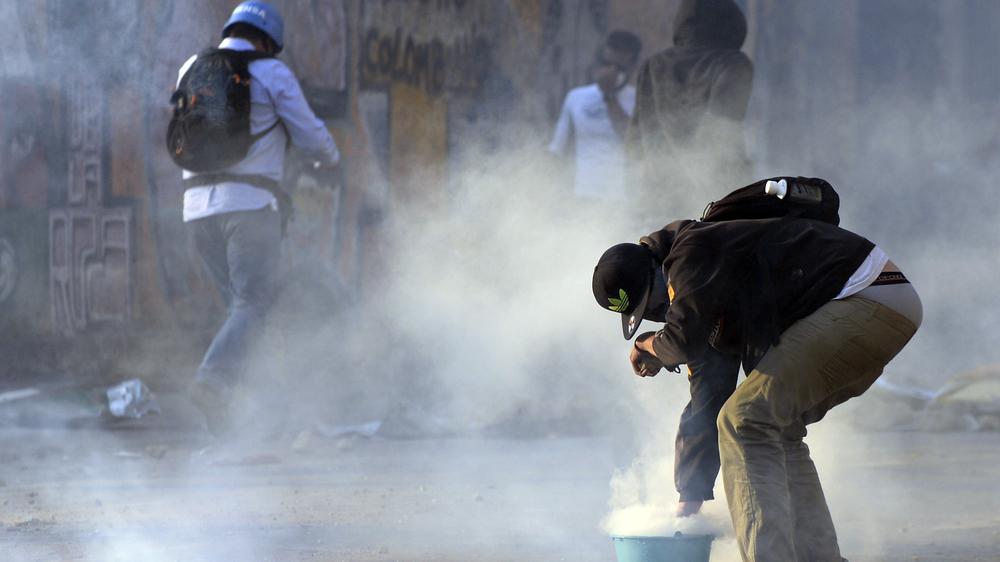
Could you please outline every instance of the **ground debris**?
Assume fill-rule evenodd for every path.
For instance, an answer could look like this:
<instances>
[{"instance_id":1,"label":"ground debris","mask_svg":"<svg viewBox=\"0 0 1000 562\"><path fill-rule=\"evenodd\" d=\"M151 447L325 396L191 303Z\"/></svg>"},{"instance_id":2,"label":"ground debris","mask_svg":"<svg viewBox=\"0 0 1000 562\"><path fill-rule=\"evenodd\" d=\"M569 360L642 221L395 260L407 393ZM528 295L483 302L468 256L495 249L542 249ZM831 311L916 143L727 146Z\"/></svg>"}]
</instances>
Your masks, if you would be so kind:
<instances>
[{"instance_id":1,"label":"ground debris","mask_svg":"<svg viewBox=\"0 0 1000 562\"><path fill-rule=\"evenodd\" d=\"M160 414L161 410L152 392L138 379L130 379L109 387L106 392L109 412L116 418L130 418L137 419L149 413Z\"/></svg>"},{"instance_id":2,"label":"ground debris","mask_svg":"<svg viewBox=\"0 0 1000 562\"><path fill-rule=\"evenodd\" d=\"M915 431L922 432L990 432L1000 430L1000 363L984 366L949 377L942 388L934 391L921 390L879 379L865 395L865 400L847 404L851 411L851 423L862 429Z\"/></svg>"},{"instance_id":3,"label":"ground debris","mask_svg":"<svg viewBox=\"0 0 1000 562\"><path fill-rule=\"evenodd\" d=\"M35 517L15 523L8 528L8 531L35 531L50 527L56 524L54 516L49 519L40 519Z\"/></svg>"}]
</instances>

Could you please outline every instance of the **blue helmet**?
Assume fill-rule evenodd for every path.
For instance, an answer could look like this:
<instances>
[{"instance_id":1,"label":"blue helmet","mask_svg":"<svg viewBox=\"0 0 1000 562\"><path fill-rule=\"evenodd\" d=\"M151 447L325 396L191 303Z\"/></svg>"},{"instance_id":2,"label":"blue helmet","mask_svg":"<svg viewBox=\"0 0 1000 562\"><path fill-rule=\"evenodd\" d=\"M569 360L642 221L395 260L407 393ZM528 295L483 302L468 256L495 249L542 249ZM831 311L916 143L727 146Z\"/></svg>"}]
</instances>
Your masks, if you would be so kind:
<instances>
[{"instance_id":1,"label":"blue helmet","mask_svg":"<svg viewBox=\"0 0 1000 562\"><path fill-rule=\"evenodd\" d=\"M258 29L263 32L275 43L276 48L275 55L283 49L283 32L284 24L280 14L276 8L265 2L252 0L242 2L235 8L223 29L222 36L226 37L232 26L238 23L243 23Z\"/></svg>"}]
</instances>

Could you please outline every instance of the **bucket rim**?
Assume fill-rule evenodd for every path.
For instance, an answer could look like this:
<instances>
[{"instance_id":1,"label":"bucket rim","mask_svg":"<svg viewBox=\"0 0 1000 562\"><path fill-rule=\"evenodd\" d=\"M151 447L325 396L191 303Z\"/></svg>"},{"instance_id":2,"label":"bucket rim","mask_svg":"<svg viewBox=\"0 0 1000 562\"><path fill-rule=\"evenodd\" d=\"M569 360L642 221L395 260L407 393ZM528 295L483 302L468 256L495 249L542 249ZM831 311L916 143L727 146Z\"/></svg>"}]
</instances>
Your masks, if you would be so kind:
<instances>
[{"instance_id":1,"label":"bucket rim","mask_svg":"<svg viewBox=\"0 0 1000 562\"><path fill-rule=\"evenodd\" d=\"M679 532L672 536L658 535L609 535L614 540L701 540L708 539L713 540L717 537L713 534L684 534Z\"/></svg>"}]
</instances>

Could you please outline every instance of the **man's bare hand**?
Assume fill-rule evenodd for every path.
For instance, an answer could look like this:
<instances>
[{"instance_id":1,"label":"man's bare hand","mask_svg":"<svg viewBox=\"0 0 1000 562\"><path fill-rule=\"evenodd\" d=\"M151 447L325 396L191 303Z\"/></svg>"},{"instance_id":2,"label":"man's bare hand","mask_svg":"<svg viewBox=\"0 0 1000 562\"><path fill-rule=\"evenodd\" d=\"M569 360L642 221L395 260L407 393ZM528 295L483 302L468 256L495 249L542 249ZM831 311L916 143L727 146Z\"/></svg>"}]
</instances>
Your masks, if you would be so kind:
<instances>
[{"instance_id":1,"label":"man's bare hand","mask_svg":"<svg viewBox=\"0 0 1000 562\"><path fill-rule=\"evenodd\" d=\"M637 376L646 377L650 377L654 376L658 373L659 368L654 369L649 360L650 355L637 349L635 346L630 350L629 359L633 371Z\"/></svg>"},{"instance_id":2,"label":"man's bare hand","mask_svg":"<svg viewBox=\"0 0 1000 562\"><path fill-rule=\"evenodd\" d=\"M650 377L654 376L663 368L663 364L652 354L640 348L648 339L654 335L653 331L641 335L636 339L636 343L630 351L629 360L635 374L642 377Z\"/></svg>"},{"instance_id":3,"label":"man's bare hand","mask_svg":"<svg viewBox=\"0 0 1000 562\"><path fill-rule=\"evenodd\" d=\"M698 514L704 502L701 501L679 501L676 512L676 516L681 517L687 517Z\"/></svg>"}]
</instances>

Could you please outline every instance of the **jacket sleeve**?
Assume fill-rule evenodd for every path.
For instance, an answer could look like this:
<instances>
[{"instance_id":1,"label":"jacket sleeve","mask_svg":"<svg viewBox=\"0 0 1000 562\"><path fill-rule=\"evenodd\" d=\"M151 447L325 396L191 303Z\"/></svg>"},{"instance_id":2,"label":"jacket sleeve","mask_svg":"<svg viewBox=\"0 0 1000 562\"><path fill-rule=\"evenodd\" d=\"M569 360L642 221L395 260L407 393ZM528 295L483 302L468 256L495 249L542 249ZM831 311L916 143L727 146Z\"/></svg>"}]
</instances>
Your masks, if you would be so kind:
<instances>
[{"instance_id":1,"label":"jacket sleeve","mask_svg":"<svg viewBox=\"0 0 1000 562\"><path fill-rule=\"evenodd\" d=\"M750 98L753 78L753 65L743 52L737 52L725 60L722 68L712 85L708 110L710 114L738 122L742 122L745 116Z\"/></svg>"},{"instance_id":2,"label":"jacket sleeve","mask_svg":"<svg viewBox=\"0 0 1000 562\"><path fill-rule=\"evenodd\" d=\"M334 140L322 120L317 117L309 106L298 81L289 68L283 64L277 64L274 71L273 94L276 112L286 128L292 144L328 164L339 163L340 155Z\"/></svg>"},{"instance_id":3,"label":"jacket sleeve","mask_svg":"<svg viewBox=\"0 0 1000 562\"><path fill-rule=\"evenodd\" d=\"M653 338L652 345L658 359L667 366L686 364L701 357L709 347L709 336L728 294L731 276L724 260L719 258L715 249L688 243L685 248L671 250L677 257L672 259L668 269L668 291L670 302L665 325Z\"/></svg>"},{"instance_id":4,"label":"jacket sleeve","mask_svg":"<svg viewBox=\"0 0 1000 562\"><path fill-rule=\"evenodd\" d=\"M723 354L710 348L700 359L691 361L688 366L691 373L689 377L691 400L683 411L675 443L675 483L681 501L697 501L714 499L713 490L720 466L718 443L717 417L722 406L735 390L740 366L739 357Z\"/></svg>"},{"instance_id":5,"label":"jacket sleeve","mask_svg":"<svg viewBox=\"0 0 1000 562\"><path fill-rule=\"evenodd\" d=\"M655 117L655 112L653 92L653 84L650 67L650 61L645 61L637 73L635 106L631 115L625 137L625 147L627 158L633 162L641 160L644 155L644 133L643 128L650 126L645 123Z\"/></svg>"}]
</instances>

